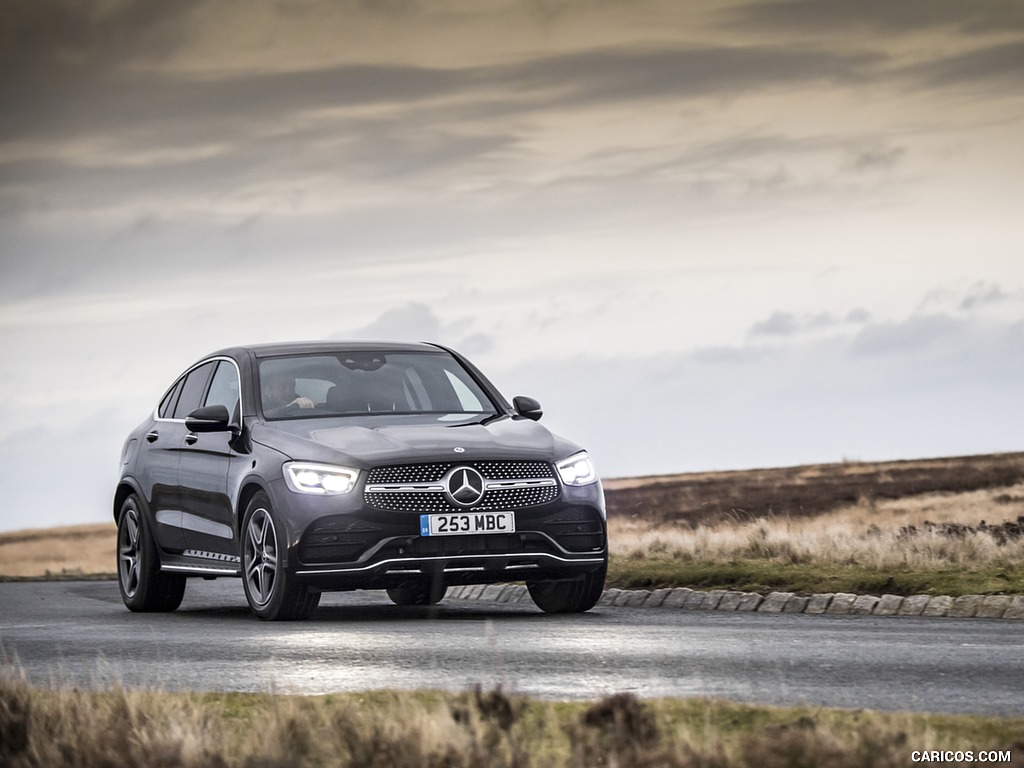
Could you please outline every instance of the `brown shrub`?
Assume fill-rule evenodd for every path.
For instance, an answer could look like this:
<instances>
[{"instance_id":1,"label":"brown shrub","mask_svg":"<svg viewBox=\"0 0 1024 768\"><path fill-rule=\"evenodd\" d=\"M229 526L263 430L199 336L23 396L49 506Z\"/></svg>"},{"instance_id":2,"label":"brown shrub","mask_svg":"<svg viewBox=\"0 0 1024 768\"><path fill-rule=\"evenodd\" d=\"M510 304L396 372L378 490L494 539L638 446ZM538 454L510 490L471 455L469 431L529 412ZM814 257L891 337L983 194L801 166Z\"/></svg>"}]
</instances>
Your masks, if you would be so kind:
<instances>
[{"instance_id":1,"label":"brown shrub","mask_svg":"<svg viewBox=\"0 0 1024 768\"><path fill-rule=\"evenodd\" d=\"M671 522L690 526L740 522L769 517L805 517L818 515L843 507L933 493L959 493L988 488L1008 488L1024 481L1024 453L1014 453L926 460L868 463L845 463L770 469L701 473L606 481L605 488L610 516L636 518L651 524ZM1009 504L1014 498L1004 494Z\"/></svg>"}]
</instances>

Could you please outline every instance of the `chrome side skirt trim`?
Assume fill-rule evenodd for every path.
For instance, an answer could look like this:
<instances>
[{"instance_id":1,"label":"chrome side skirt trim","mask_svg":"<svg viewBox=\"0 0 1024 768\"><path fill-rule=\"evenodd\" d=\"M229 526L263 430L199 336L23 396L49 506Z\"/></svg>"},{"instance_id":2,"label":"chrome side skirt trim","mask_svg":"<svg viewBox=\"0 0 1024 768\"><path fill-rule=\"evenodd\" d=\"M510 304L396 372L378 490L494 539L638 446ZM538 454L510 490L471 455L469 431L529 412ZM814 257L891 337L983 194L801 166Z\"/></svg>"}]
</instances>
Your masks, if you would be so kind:
<instances>
[{"instance_id":1,"label":"chrome side skirt trim","mask_svg":"<svg viewBox=\"0 0 1024 768\"><path fill-rule=\"evenodd\" d=\"M541 561L552 561L569 565L600 565L604 563L604 557L592 558L564 558L544 552L518 552L506 554L461 555L396 558L379 561L367 566L355 568L343 568L315 570L296 570L297 575L353 574L380 569L391 564L408 564L410 571L419 570L413 565L433 563L456 563L455 567L449 570L460 570L456 564L461 561L500 560L519 561L531 559L537 559ZM499 570L531 569L541 567L540 565L514 565Z\"/></svg>"},{"instance_id":2,"label":"chrome side skirt trim","mask_svg":"<svg viewBox=\"0 0 1024 768\"><path fill-rule=\"evenodd\" d=\"M241 569L235 568L220 568L213 566L203 566L181 565L171 564L171 565L161 565L161 571L172 572L189 573L199 575L226 576L241 576Z\"/></svg>"}]
</instances>

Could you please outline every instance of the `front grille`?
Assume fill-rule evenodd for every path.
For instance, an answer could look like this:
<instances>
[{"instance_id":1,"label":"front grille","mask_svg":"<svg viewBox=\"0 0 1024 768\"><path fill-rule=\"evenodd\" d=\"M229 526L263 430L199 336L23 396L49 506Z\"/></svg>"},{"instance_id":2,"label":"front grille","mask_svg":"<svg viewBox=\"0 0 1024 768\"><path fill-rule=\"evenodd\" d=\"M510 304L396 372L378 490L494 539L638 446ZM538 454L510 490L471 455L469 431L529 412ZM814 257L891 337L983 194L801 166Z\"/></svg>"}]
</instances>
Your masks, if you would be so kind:
<instances>
[{"instance_id":1,"label":"front grille","mask_svg":"<svg viewBox=\"0 0 1024 768\"><path fill-rule=\"evenodd\" d=\"M452 468L467 466L478 470L486 483L522 483L522 487L499 487L487 488L481 500L471 508L475 511L514 510L544 505L558 499L559 489L553 468L549 463L534 461L477 461L473 462L448 462L380 467L369 470L364 499L368 506L384 511L415 513L440 513L454 511L466 511L466 508L452 503L445 492L441 481Z\"/></svg>"},{"instance_id":2,"label":"front grille","mask_svg":"<svg viewBox=\"0 0 1024 768\"><path fill-rule=\"evenodd\" d=\"M375 467L368 472L367 485L403 483L425 483L438 482L451 469L456 466L469 466L475 468L488 480L506 481L555 477L553 467L546 462L534 461L479 461L475 462L446 462Z\"/></svg>"}]
</instances>

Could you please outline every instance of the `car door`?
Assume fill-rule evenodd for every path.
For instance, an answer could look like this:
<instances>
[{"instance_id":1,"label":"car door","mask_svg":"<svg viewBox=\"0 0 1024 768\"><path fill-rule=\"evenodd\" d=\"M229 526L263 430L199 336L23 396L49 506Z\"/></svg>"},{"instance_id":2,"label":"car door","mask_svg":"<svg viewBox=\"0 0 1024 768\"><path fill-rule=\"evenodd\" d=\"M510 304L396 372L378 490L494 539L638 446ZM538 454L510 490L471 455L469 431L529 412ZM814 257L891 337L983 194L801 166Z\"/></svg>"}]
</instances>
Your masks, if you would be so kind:
<instances>
[{"instance_id":1,"label":"car door","mask_svg":"<svg viewBox=\"0 0 1024 768\"><path fill-rule=\"evenodd\" d=\"M187 431L184 422L184 416L198 405L205 391L215 364L209 363L190 369L178 379L162 400L152 424L144 437L145 445L140 457L140 472L155 523L154 530L156 541L163 551L180 552L187 548L182 521L182 503L179 478L181 451Z\"/></svg>"},{"instance_id":2,"label":"car door","mask_svg":"<svg viewBox=\"0 0 1024 768\"><path fill-rule=\"evenodd\" d=\"M228 431L207 433L194 433L186 430L180 452L179 481L183 515L182 519L189 555L211 560L237 562L237 547L231 498L228 492L228 475L231 461L238 458L238 454L231 446L234 434ZM218 361L209 385L199 406L225 405L235 424L239 424L239 374L234 362L225 358Z\"/></svg>"}]
</instances>

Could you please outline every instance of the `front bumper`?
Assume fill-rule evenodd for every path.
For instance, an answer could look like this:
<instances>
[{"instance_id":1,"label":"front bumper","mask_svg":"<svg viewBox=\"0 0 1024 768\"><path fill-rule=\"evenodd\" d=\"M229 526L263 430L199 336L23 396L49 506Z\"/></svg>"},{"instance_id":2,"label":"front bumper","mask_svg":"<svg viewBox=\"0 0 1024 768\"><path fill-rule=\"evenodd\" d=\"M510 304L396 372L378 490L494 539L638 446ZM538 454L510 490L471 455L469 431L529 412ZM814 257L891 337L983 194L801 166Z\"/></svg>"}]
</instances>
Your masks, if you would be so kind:
<instances>
[{"instance_id":1,"label":"front bumper","mask_svg":"<svg viewBox=\"0 0 1024 768\"><path fill-rule=\"evenodd\" d=\"M579 488L563 488L556 501L515 511L515 532L438 536L420 536L418 510L383 511L356 504L350 509L333 508L327 499L318 499L289 514L293 533L287 557L292 572L316 588L330 590L387 588L425 579L450 585L519 581L576 579L607 565L607 534L603 495L599 482Z\"/></svg>"}]
</instances>

